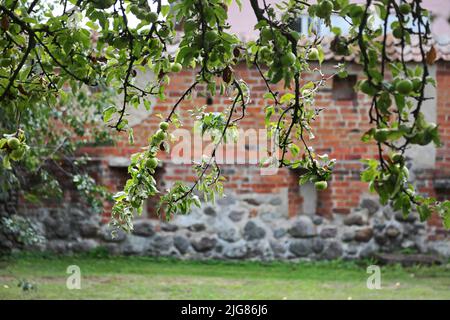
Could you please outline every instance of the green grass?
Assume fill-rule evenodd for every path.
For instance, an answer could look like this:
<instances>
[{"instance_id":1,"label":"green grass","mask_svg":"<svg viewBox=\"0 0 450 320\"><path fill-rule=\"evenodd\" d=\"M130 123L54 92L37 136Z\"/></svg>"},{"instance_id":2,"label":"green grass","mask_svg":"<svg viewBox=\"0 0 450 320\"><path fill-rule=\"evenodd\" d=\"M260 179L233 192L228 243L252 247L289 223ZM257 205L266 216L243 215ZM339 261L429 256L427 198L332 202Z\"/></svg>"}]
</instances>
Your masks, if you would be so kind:
<instances>
[{"instance_id":1,"label":"green grass","mask_svg":"<svg viewBox=\"0 0 450 320\"><path fill-rule=\"evenodd\" d=\"M60 257L41 255L23 255L0 259L0 299L346 299L350 298L355 299L450 299L450 268L446 266L403 268L399 266L382 267L381 290L369 290L366 286L367 276L366 269L367 261L362 263L335 261L331 262L299 263L275 263L241 262L237 263L216 261L199 262L139 257L99 257L86 255L82 256ZM66 289L67 267L74 264L80 266L82 275L81 290L70 290ZM25 292L16 285L22 279L37 285L37 290Z\"/></svg>"}]
</instances>

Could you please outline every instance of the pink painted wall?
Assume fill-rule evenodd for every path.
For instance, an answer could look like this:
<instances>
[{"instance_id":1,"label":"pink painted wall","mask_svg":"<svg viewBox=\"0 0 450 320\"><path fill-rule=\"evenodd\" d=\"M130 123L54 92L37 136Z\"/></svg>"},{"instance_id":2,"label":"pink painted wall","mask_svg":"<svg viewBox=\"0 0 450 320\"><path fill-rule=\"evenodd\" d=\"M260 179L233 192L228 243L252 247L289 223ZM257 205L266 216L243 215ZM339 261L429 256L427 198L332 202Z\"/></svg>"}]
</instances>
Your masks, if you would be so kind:
<instances>
[{"instance_id":1,"label":"pink painted wall","mask_svg":"<svg viewBox=\"0 0 450 320\"><path fill-rule=\"evenodd\" d=\"M253 28L256 21L249 1L243 0L242 3L242 10L239 9L234 1L233 4L230 8L229 15L229 21L231 25L231 30L239 35L244 40L254 39L257 35ZM450 40L450 25L448 21L450 14L450 0L424 0L423 5L426 9L430 10L434 16L434 19L432 25L432 31L436 39L446 42ZM279 0L267 0L267 4L272 4L282 2ZM351 3L364 3L366 0L352 0ZM260 0L260 6L262 6L262 1ZM312 3L317 1L309 1Z\"/></svg>"}]
</instances>

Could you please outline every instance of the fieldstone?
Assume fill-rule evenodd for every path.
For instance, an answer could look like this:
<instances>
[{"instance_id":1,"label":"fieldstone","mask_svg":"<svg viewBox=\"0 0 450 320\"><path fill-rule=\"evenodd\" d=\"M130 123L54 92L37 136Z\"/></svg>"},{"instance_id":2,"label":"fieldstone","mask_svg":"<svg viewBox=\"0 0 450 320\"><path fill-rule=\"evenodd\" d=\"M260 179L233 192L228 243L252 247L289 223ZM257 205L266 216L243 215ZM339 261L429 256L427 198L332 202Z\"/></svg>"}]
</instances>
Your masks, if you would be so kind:
<instances>
[{"instance_id":1,"label":"fieldstone","mask_svg":"<svg viewBox=\"0 0 450 320\"><path fill-rule=\"evenodd\" d=\"M289 247L289 251L293 253L295 255L299 257L305 257L312 253L312 251L313 243L311 239L300 239L298 240L294 240L290 243Z\"/></svg>"},{"instance_id":2,"label":"fieldstone","mask_svg":"<svg viewBox=\"0 0 450 320\"><path fill-rule=\"evenodd\" d=\"M147 237L152 237L155 233L155 232L151 223L151 222L144 220L140 220L142 221L136 221L136 224L135 222L134 227L133 234L138 236Z\"/></svg>"},{"instance_id":3,"label":"fieldstone","mask_svg":"<svg viewBox=\"0 0 450 320\"><path fill-rule=\"evenodd\" d=\"M373 229L371 228L362 228L364 229L360 229L355 232L355 240L359 242L367 242L372 238L373 234Z\"/></svg>"},{"instance_id":4,"label":"fieldstone","mask_svg":"<svg viewBox=\"0 0 450 320\"><path fill-rule=\"evenodd\" d=\"M311 220L308 216L300 216L294 224L288 231L291 236L295 238L305 238L312 237L316 235L316 232L315 227Z\"/></svg>"},{"instance_id":5,"label":"fieldstone","mask_svg":"<svg viewBox=\"0 0 450 320\"><path fill-rule=\"evenodd\" d=\"M336 241L333 241L328 244L322 254L322 257L325 259L329 260L333 260L341 257L343 253L343 249L341 243Z\"/></svg>"},{"instance_id":6,"label":"fieldstone","mask_svg":"<svg viewBox=\"0 0 450 320\"><path fill-rule=\"evenodd\" d=\"M374 218L376 219L373 219L373 228L376 230L380 231L384 229L386 225L386 223L382 220L378 219Z\"/></svg>"},{"instance_id":7,"label":"fieldstone","mask_svg":"<svg viewBox=\"0 0 450 320\"><path fill-rule=\"evenodd\" d=\"M406 216L404 216L402 212L399 211L395 213L395 219L400 222L407 222L411 223L415 222L419 218L417 214L413 213L410 213Z\"/></svg>"},{"instance_id":8,"label":"fieldstone","mask_svg":"<svg viewBox=\"0 0 450 320\"><path fill-rule=\"evenodd\" d=\"M253 206L259 206L261 203L257 200L253 198L245 198L247 199L243 199L243 201Z\"/></svg>"},{"instance_id":9,"label":"fieldstone","mask_svg":"<svg viewBox=\"0 0 450 320\"><path fill-rule=\"evenodd\" d=\"M133 235L129 235L126 240L122 245L122 252L127 255L143 254L143 253L149 249L150 245L150 240L146 237L139 236Z\"/></svg>"},{"instance_id":10,"label":"fieldstone","mask_svg":"<svg viewBox=\"0 0 450 320\"><path fill-rule=\"evenodd\" d=\"M351 246L349 245L346 249L346 254L350 255L352 256L357 254L358 250L357 246Z\"/></svg>"},{"instance_id":11,"label":"fieldstone","mask_svg":"<svg viewBox=\"0 0 450 320\"><path fill-rule=\"evenodd\" d=\"M231 246L227 247L224 251L224 256L231 259L242 259L246 257L247 255L247 248L244 241L241 241L240 243L233 246Z\"/></svg>"},{"instance_id":12,"label":"fieldstone","mask_svg":"<svg viewBox=\"0 0 450 320\"><path fill-rule=\"evenodd\" d=\"M271 240L270 243L271 248L273 252L276 257L280 257L284 255L286 253L286 249L284 245L278 241Z\"/></svg>"},{"instance_id":13,"label":"fieldstone","mask_svg":"<svg viewBox=\"0 0 450 320\"><path fill-rule=\"evenodd\" d=\"M208 206L203 210L204 214L205 214L209 216L216 216L216 211L213 207L209 206Z\"/></svg>"},{"instance_id":14,"label":"fieldstone","mask_svg":"<svg viewBox=\"0 0 450 320\"><path fill-rule=\"evenodd\" d=\"M401 233L401 232L397 226L393 225L389 225L386 229L385 231L386 235L390 238L397 238Z\"/></svg>"},{"instance_id":15,"label":"fieldstone","mask_svg":"<svg viewBox=\"0 0 450 320\"><path fill-rule=\"evenodd\" d=\"M287 233L286 229L282 228L278 228L274 230L273 233L274 238L278 239L284 237Z\"/></svg>"},{"instance_id":16,"label":"fieldstone","mask_svg":"<svg viewBox=\"0 0 450 320\"><path fill-rule=\"evenodd\" d=\"M49 216L44 220L45 231L47 238L53 239L51 238L65 239L69 238L72 230L70 226L70 222L66 221L62 215L56 212Z\"/></svg>"},{"instance_id":17,"label":"fieldstone","mask_svg":"<svg viewBox=\"0 0 450 320\"><path fill-rule=\"evenodd\" d=\"M188 227L188 231L189 230L193 232L198 232L203 231L207 228L206 227L203 223L195 223L191 225Z\"/></svg>"},{"instance_id":18,"label":"fieldstone","mask_svg":"<svg viewBox=\"0 0 450 320\"><path fill-rule=\"evenodd\" d=\"M416 245L414 241L410 240L406 240L401 243L401 247L404 249L415 249L416 247Z\"/></svg>"},{"instance_id":19,"label":"fieldstone","mask_svg":"<svg viewBox=\"0 0 450 320\"><path fill-rule=\"evenodd\" d=\"M374 241L371 241L365 245L360 251L360 254L359 254L361 258L367 258L371 257L378 251L378 247Z\"/></svg>"},{"instance_id":20,"label":"fieldstone","mask_svg":"<svg viewBox=\"0 0 450 320\"><path fill-rule=\"evenodd\" d=\"M315 215L316 216L313 216L312 220L315 225L321 225L323 222L323 218L319 216Z\"/></svg>"},{"instance_id":21,"label":"fieldstone","mask_svg":"<svg viewBox=\"0 0 450 320\"><path fill-rule=\"evenodd\" d=\"M170 223L162 223L161 226L161 230L163 231L170 232L174 232L178 230L178 226L175 225Z\"/></svg>"},{"instance_id":22,"label":"fieldstone","mask_svg":"<svg viewBox=\"0 0 450 320\"><path fill-rule=\"evenodd\" d=\"M267 212L264 212L259 215L262 221L263 220L265 222L270 222L279 220L281 217L280 213L269 211L265 211Z\"/></svg>"},{"instance_id":23,"label":"fieldstone","mask_svg":"<svg viewBox=\"0 0 450 320\"><path fill-rule=\"evenodd\" d=\"M349 242L353 240L355 236L355 232L353 231L347 231L342 234L342 241L347 242Z\"/></svg>"},{"instance_id":24,"label":"fieldstone","mask_svg":"<svg viewBox=\"0 0 450 320\"><path fill-rule=\"evenodd\" d=\"M47 246L46 246L48 251L58 254L63 254L67 253L68 249L68 244L66 241L60 240L52 240L47 242Z\"/></svg>"},{"instance_id":25,"label":"fieldstone","mask_svg":"<svg viewBox=\"0 0 450 320\"><path fill-rule=\"evenodd\" d=\"M192 245L197 252L204 252L212 250L215 246L217 242L217 240L213 238L203 237L199 240L195 240L191 242L193 244Z\"/></svg>"},{"instance_id":26,"label":"fieldstone","mask_svg":"<svg viewBox=\"0 0 450 320\"><path fill-rule=\"evenodd\" d=\"M125 240L126 238L126 233L121 229L114 230L107 225L104 225L101 229L101 235L103 240L107 242L121 242Z\"/></svg>"},{"instance_id":27,"label":"fieldstone","mask_svg":"<svg viewBox=\"0 0 450 320\"><path fill-rule=\"evenodd\" d=\"M269 204L274 206L278 206L282 204L282 201L280 197L276 197L272 198L269 202Z\"/></svg>"},{"instance_id":28,"label":"fieldstone","mask_svg":"<svg viewBox=\"0 0 450 320\"><path fill-rule=\"evenodd\" d=\"M336 237L337 233L337 228L335 227L325 227L321 230L320 235L323 238L332 238Z\"/></svg>"},{"instance_id":29,"label":"fieldstone","mask_svg":"<svg viewBox=\"0 0 450 320\"><path fill-rule=\"evenodd\" d=\"M72 248L74 252L87 252L92 250L98 246L98 244L95 240L91 239L84 239L86 240L81 240L74 243L73 242Z\"/></svg>"},{"instance_id":30,"label":"fieldstone","mask_svg":"<svg viewBox=\"0 0 450 320\"><path fill-rule=\"evenodd\" d=\"M235 197L231 196L229 196L225 195L217 200L217 204L223 206L228 206L232 205L237 202L236 201Z\"/></svg>"},{"instance_id":31,"label":"fieldstone","mask_svg":"<svg viewBox=\"0 0 450 320\"><path fill-rule=\"evenodd\" d=\"M267 257L268 253L271 253L270 245L267 243L263 241L250 241L246 242L247 253L247 257L250 258L263 258ZM269 248L269 252L267 250Z\"/></svg>"},{"instance_id":32,"label":"fieldstone","mask_svg":"<svg viewBox=\"0 0 450 320\"><path fill-rule=\"evenodd\" d=\"M244 211L238 211L234 210L230 212L229 217L233 222L237 222L241 221L245 213Z\"/></svg>"},{"instance_id":33,"label":"fieldstone","mask_svg":"<svg viewBox=\"0 0 450 320\"><path fill-rule=\"evenodd\" d=\"M171 247L173 242L171 237L159 235L156 235L153 239L151 248L152 250L161 251L168 251Z\"/></svg>"},{"instance_id":34,"label":"fieldstone","mask_svg":"<svg viewBox=\"0 0 450 320\"><path fill-rule=\"evenodd\" d=\"M381 246L385 245L388 241L388 240L383 233L376 233L374 237L375 240L377 244L381 245Z\"/></svg>"},{"instance_id":35,"label":"fieldstone","mask_svg":"<svg viewBox=\"0 0 450 320\"><path fill-rule=\"evenodd\" d=\"M314 252L314 253L318 254L322 252L324 248L325 244L324 240L323 240L319 238L314 238L313 241L312 248Z\"/></svg>"},{"instance_id":36,"label":"fieldstone","mask_svg":"<svg viewBox=\"0 0 450 320\"><path fill-rule=\"evenodd\" d=\"M347 225L360 225L358 226L364 225L364 219L363 215L358 212L356 212L350 214L344 218L344 224Z\"/></svg>"},{"instance_id":37,"label":"fieldstone","mask_svg":"<svg viewBox=\"0 0 450 320\"><path fill-rule=\"evenodd\" d=\"M216 245L215 249L214 249L216 253L221 254L223 251L224 247L220 244L219 244L217 245Z\"/></svg>"},{"instance_id":38,"label":"fieldstone","mask_svg":"<svg viewBox=\"0 0 450 320\"><path fill-rule=\"evenodd\" d=\"M248 221L245 226L244 229L244 238L247 240L255 240L264 238L266 234L265 230L261 227L257 225L254 221Z\"/></svg>"},{"instance_id":39,"label":"fieldstone","mask_svg":"<svg viewBox=\"0 0 450 320\"><path fill-rule=\"evenodd\" d=\"M238 230L234 228L228 228L223 230L222 230L218 233L218 237L228 242L235 242L239 240L240 238L240 236Z\"/></svg>"},{"instance_id":40,"label":"fieldstone","mask_svg":"<svg viewBox=\"0 0 450 320\"><path fill-rule=\"evenodd\" d=\"M393 210L390 206L387 206L383 208L383 214L387 220L393 219L392 218L394 214L394 211Z\"/></svg>"},{"instance_id":41,"label":"fieldstone","mask_svg":"<svg viewBox=\"0 0 450 320\"><path fill-rule=\"evenodd\" d=\"M429 248L430 252L431 252L447 259L450 258L450 241L436 241L429 244Z\"/></svg>"},{"instance_id":42,"label":"fieldstone","mask_svg":"<svg viewBox=\"0 0 450 320\"><path fill-rule=\"evenodd\" d=\"M190 244L187 238L186 238L182 236L175 236L173 240L175 248L182 254L184 254L188 251Z\"/></svg>"},{"instance_id":43,"label":"fieldstone","mask_svg":"<svg viewBox=\"0 0 450 320\"><path fill-rule=\"evenodd\" d=\"M363 199L361 203L361 207L367 209L370 215L371 215L377 212L380 207L378 203L375 200L371 199Z\"/></svg>"},{"instance_id":44,"label":"fieldstone","mask_svg":"<svg viewBox=\"0 0 450 320\"><path fill-rule=\"evenodd\" d=\"M80 235L87 238L93 238L97 237L100 229L98 222L90 221L89 220L80 224Z\"/></svg>"}]
</instances>

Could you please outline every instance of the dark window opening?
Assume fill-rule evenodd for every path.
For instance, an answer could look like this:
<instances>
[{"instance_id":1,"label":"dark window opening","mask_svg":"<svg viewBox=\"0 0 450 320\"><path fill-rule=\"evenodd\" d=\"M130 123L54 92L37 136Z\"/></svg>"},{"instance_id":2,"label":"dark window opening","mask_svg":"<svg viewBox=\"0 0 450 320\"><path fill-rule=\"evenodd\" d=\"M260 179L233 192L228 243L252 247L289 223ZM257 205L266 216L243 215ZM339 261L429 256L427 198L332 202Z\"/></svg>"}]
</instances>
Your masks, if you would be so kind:
<instances>
[{"instance_id":1,"label":"dark window opening","mask_svg":"<svg viewBox=\"0 0 450 320\"><path fill-rule=\"evenodd\" d=\"M126 167L110 167L112 183L116 186L116 191L122 190L126 182L130 178ZM147 200L143 206L142 218L160 219L157 213L157 205L159 201L160 194L147 198ZM157 189L161 192L163 192L165 188L165 183L162 178L164 174L164 167L157 167L155 172L154 177L157 183Z\"/></svg>"},{"instance_id":2,"label":"dark window opening","mask_svg":"<svg viewBox=\"0 0 450 320\"><path fill-rule=\"evenodd\" d=\"M356 75L349 75L345 78L335 77L333 79L333 84L332 91L333 99L337 101L356 101L357 97L357 94L355 90L355 87L357 79Z\"/></svg>"}]
</instances>

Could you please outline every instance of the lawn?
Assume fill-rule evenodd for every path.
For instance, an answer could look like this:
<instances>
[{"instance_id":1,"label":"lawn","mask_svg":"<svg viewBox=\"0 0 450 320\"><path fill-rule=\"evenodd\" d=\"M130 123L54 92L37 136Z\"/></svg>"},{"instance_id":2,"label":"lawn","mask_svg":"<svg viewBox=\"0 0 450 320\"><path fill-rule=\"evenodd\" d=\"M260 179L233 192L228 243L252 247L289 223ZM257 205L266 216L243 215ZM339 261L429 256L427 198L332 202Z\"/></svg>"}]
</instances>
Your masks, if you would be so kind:
<instances>
[{"instance_id":1,"label":"lawn","mask_svg":"<svg viewBox=\"0 0 450 320\"><path fill-rule=\"evenodd\" d=\"M339 261L307 263L288 263L274 262L270 263L242 262L237 263L216 261L200 262L140 257L99 257L90 255L65 257L22 255L0 259L0 299L450 299L450 266L420 267L404 268L397 266L381 267L381 290L369 290L366 286L367 277L366 268L369 262L356 263ZM66 270L69 265L78 265L82 271L81 290L67 290L66 285ZM36 290L24 291L16 285L21 279L36 285Z\"/></svg>"}]
</instances>

